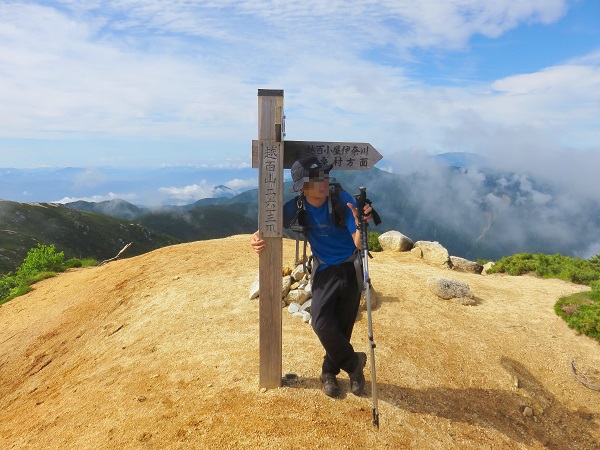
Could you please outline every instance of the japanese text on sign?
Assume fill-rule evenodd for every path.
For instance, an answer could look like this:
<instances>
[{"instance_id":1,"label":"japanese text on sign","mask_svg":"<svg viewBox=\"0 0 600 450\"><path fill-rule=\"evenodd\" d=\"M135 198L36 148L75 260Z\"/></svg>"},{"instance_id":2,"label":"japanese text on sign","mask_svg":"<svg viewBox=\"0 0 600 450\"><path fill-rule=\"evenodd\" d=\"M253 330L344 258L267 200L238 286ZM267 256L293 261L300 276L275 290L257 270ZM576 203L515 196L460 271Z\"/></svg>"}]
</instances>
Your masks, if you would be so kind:
<instances>
[{"instance_id":1,"label":"japanese text on sign","mask_svg":"<svg viewBox=\"0 0 600 450\"><path fill-rule=\"evenodd\" d=\"M331 164L336 168L362 168L369 167L369 145L360 146L356 145L334 145L324 144L316 145L308 144L304 150L304 156L307 154L316 156L322 164L327 165ZM296 158L301 157L300 152L297 152Z\"/></svg>"},{"instance_id":2,"label":"japanese text on sign","mask_svg":"<svg viewBox=\"0 0 600 450\"><path fill-rule=\"evenodd\" d=\"M261 203L260 208L260 223L263 236L272 237L279 237L281 234L281 214L280 210L282 183L282 170L280 156L280 145L277 144L273 145L264 145L262 157L262 166L260 176Z\"/></svg>"}]
</instances>

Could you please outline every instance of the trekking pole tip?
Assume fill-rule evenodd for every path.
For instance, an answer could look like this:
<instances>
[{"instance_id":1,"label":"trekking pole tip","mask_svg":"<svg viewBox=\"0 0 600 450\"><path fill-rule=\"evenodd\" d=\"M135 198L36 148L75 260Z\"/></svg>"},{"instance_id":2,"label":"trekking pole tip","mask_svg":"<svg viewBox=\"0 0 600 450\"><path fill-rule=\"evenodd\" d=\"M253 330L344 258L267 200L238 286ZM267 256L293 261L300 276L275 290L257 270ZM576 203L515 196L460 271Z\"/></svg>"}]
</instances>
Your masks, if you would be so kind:
<instances>
[{"instance_id":1,"label":"trekking pole tip","mask_svg":"<svg viewBox=\"0 0 600 450\"><path fill-rule=\"evenodd\" d=\"M373 411L373 425L377 427L378 431L379 429L379 415L378 411L374 408Z\"/></svg>"}]
</instances>

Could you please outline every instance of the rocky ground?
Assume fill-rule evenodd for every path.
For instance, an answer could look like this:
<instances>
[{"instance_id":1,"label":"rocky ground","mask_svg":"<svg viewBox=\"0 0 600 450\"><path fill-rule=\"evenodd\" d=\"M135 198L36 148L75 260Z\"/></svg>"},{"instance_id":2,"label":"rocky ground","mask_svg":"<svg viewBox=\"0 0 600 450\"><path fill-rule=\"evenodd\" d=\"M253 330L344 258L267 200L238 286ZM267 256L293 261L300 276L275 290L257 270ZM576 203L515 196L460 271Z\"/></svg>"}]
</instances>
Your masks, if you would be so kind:
<instances>
[{"instance_id":1,"label":"rocky ground","mask_svg":"<svg viewBox=\"0 0 600 450\"><path fill-rule=\"evenodd\" d=\"M571 374L570 361L593 380L600 380L600 344L570 329L552 310L557 298L588 288L560 281L539 279L532 276L476 275L435 268L407 253L385 252L375 254L369 265L373 283L381 304L373 313L380 417L380 430L372 427L370 362L366 367L367 389L363 398L350 394L347 376L340 377L344 396L335 400L323 395L319 379L322 350L310 327L287 312L283 313L283 372L297 374L279 389L260 391L258 383L258 301L248 299L249 287L257 274L258 260L248 246L248 235L167 247L141 256L112 262L100 267L74 270L35 285L35 290L0 307L0 449L184 449L193 448L236 449L245 448L294 449L304 448L367 449L596 449L600 448L600 392L585 387ZM467 282L476 297L476 304L470 307L437 298L426 286L427 278L441 276ZM367 321L364 314L358 319L353 340L356 349L368 352ZM284 261L292 263L294 242L284 240Z\"/></svg>"}]
</instances>

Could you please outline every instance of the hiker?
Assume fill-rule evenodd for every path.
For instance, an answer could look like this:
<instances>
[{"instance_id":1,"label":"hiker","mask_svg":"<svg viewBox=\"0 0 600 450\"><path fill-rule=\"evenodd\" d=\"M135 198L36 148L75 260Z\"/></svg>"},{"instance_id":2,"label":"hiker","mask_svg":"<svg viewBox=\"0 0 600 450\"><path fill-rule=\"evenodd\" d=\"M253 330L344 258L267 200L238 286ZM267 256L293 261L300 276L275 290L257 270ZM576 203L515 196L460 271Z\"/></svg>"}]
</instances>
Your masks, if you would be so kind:
<instances>
[{"instance_id":1,"label":"hiker","mask_svg":"<svg viewBox=\"0 0 600 450\"><path fill-rule=\"evenodd\" d=\"M343 370L349 374L352 394L360 395L364 392L365 380L363 370L366 364L367 356L362 352L355 352L350 342L351 335L358 310L363 283L361 269L356 271L355 260L360 261L360 233L357 229L358 217L355 200L349 193L339 190L339 202L342 206L343 221L339 227L334 225L334 218L330 210L331 203L328 199L329 193L329 172L333 166L324 166L315 156L297 160L290 169L294 184L291 190L295 192L301 191L304 197L304 205L309 227L305 233L313 253L312 274L312 302L311 306L312 326L326 352L322 366L321 380L325 394L334 398L341 394L336 376ZM283 210L283 226L288 229L299 211L297 197L285 203ZM259 254L265 249L266 243L256 231L251 237L251 246ZM363 215L365 221L370 221L372 217L372 207L366 204Z\"/></svg>"}]
</instances>

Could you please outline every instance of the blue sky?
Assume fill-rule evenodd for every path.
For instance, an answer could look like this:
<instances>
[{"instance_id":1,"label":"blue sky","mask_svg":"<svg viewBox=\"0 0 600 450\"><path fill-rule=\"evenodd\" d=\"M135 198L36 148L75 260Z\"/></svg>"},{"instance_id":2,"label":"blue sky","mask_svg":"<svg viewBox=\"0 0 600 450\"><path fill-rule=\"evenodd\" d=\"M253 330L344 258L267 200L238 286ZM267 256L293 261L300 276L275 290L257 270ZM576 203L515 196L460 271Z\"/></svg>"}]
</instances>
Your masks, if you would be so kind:
<instances>
[{"instance_id":1,"label":"blue sky","mask_svg":"<svg viewBox=\"0 0 600 450\"><path fill-rule=\"evenodd\" d=\"M202 1L124 0L0 1L0 167L73 166L204 165L234 168L250 165L251 140L257 138L257 89L284 89L287 139L369 142L385 156L377 166L395 172L411 171L431 154L455 151L477 152L504 168L530 170L584 189L598 185L597 169L600 165L600 2L593 0L288 0Z\"/></svg>"}]
</instances>

